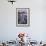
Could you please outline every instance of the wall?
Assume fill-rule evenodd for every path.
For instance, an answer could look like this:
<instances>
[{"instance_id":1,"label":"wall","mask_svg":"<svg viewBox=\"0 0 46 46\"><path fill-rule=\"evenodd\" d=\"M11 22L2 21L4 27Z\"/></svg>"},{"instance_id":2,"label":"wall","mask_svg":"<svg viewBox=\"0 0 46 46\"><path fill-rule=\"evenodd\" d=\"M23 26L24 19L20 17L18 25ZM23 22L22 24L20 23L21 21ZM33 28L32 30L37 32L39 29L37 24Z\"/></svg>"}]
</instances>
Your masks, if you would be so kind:
<instances>
[{"instance_id":1,"label":"wall","mask_svg":"<svg viewBox=\"0 0 46 46\"><path fill-rule=\"evenodd\" d=\"M46 11L45 6L46 8L45 4L46 6L45 2L46 2L45 0L17 0L13 5L9 2L6 1L8 0L0 0L0 40L12 40L10 39L15 40L15 38L16 38L18 33L23 31L24 32L25 32L31 35L30 37L34 40L40 41L41 40L46 40L46 35L45 37L46 33L46 12L45 14ZM16 27L16 8L30 8L30 27Z\"/></svg>"}]
</instances>

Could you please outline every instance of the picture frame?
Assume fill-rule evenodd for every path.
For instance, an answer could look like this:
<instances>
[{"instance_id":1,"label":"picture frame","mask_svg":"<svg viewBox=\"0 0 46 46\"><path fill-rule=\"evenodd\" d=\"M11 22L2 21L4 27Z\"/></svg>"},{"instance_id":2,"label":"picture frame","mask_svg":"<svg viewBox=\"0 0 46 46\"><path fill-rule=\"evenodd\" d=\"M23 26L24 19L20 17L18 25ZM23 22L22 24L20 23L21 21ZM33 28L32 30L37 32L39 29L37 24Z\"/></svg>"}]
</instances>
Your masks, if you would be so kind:
<instances>
[{"instance_id":1,"label":"picture frame","mask_svg":"<svg viewBox=\"0 0 46 46\"><path fill-rule=\"evenodd\" d=\"M30 25L30 9L28 8L16 8L16 26L19 27L29 27Z\"/></svg>"}]
</instances>

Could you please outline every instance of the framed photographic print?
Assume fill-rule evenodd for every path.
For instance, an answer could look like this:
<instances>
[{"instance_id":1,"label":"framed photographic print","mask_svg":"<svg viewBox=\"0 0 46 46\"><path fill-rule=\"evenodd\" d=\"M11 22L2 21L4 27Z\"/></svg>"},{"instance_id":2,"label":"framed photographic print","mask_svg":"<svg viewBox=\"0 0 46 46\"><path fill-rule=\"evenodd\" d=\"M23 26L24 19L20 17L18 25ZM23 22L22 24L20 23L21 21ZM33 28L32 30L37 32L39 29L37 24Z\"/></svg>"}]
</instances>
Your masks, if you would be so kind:
<instances>
[{"instance_id":1,"label":"framed photographic print","mask_svg":"<svg viewBox=\"0 0 46 46\"><path fill-rule=\"evenodd\" d=\"M16 8L16 26L19 27L26 27L30 26L30 9L28 8Z\"/></svg>"}]
</instances>

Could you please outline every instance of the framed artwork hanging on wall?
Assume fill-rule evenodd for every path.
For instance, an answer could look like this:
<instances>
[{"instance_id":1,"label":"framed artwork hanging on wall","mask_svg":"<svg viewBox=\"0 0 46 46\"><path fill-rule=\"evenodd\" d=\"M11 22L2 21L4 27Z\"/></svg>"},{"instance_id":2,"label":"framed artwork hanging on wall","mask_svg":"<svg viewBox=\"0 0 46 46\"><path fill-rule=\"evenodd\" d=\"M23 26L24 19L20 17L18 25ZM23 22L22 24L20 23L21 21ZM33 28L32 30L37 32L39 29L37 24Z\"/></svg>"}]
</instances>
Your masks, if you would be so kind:
<instances>
[{"instance_id":1,"label":"framed artwork hanging on wall","mask_svg":"<svg viewBox=\"0 0 46 46\"><path fill-rule=\"evenodd\" d=\"M28 8L16 8L16 26L19 27L26 27L30 26L30 9Z\"/></svg>"}]
</instances>

